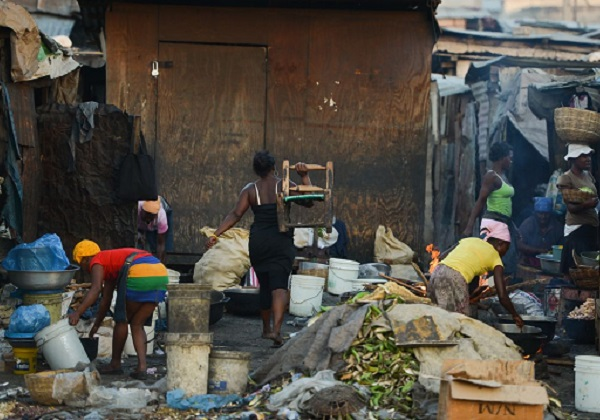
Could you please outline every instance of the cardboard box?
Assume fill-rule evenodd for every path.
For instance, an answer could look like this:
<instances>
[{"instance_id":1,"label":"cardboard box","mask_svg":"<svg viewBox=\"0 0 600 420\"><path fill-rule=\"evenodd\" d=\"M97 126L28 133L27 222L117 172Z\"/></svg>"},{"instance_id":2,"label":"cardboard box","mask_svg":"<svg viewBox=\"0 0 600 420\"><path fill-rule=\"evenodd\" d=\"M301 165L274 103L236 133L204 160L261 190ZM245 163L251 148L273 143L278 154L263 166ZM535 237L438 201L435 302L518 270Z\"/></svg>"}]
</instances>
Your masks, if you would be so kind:
<instances>
[{"instance_id":1,"label":"cardboard box","mask_svg":"<svg viewBox=\"0 0 600 420\"><path fill-rule=\"evenodd\" d=\"M445 360L442 366L442 380L440 386L438 419L475 419L480 420L505 418L535 420L542 420L545 406L549 403L546 389L534 379L534 363L524 360Z\"/></svg>"}]
</instances>

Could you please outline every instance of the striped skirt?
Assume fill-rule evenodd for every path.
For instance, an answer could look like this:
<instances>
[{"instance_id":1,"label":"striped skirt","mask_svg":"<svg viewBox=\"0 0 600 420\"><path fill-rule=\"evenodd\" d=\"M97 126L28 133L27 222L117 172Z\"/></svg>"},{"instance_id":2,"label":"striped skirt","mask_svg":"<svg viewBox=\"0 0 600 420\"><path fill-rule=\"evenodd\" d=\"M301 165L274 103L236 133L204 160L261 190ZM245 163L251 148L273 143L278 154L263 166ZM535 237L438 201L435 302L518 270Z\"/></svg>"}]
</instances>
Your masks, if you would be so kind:
<instances>
[{"instance_id":1,"label":"striped skirt","mask_svg":"<svg viewBox=\"0 0 600 420\"><path fill-rule=\"evenodd\" d=\"M130 266L127 281L126 300L136 302L151 302L158 303L165 300L166 291L166 287L168 283L168 276L167 269L155 256L146 256L134 260Z\"/></svg>"}]
</instances>

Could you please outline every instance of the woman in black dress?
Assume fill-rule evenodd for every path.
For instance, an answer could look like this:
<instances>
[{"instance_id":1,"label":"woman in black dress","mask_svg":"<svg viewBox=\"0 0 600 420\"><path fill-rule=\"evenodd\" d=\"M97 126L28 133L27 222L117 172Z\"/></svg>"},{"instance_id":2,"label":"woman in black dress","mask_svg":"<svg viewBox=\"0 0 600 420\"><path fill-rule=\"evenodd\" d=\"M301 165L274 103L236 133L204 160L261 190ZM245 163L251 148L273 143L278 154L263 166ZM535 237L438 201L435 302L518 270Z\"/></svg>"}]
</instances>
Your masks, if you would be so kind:
<instances>
[{"instance_id":1,"label":"woman in black dress","mask_svg":"<svg viewBox=\"0 0 600 420\"><path fill-rule=\"evenodd\" d=\"M275 158L266 151L260 151L255 154L253 161L253 169L260 179L246 185L241 192L237 204L227 215L206 244L207 250L219 241L219 236L235 225L250 207L254 214L254 222L250 228L249 251L251 264L255 271L260 284L260 299L263 327L262 338L272 339L276 348L283 344L281 330L284 314L289 300L288 285L295 253L292 230L282 234L278 228L276 201L277 193L281 191L281 179L275 175ZM296 165L296 170L304 185L312 185L305 164L299 161ZM271 328L271 318L273 318L273 324Z\"/></svg>"}]
</instances>

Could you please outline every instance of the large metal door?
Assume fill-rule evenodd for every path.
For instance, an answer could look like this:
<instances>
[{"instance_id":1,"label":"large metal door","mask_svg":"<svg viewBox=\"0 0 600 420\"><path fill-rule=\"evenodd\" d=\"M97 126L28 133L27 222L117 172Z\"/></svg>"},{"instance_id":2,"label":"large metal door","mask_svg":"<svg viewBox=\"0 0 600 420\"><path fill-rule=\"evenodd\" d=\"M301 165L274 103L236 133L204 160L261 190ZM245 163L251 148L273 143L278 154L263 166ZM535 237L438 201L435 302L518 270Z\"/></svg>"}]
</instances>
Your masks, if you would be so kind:
<instances>
[{"instance_id":1,"label":"large metal door","mask_svg":"<svg viewBox=\"0 0 600 420\"><path fill-rule=\"evenodd\" d=\"M161 42L159 46L160 73L158 77L158 104L156 156L159 193L167 198L173 208L174 253L201 253L205 239L199 232L203 226L216 227L234 205L240 191L246 183L253 179L252 158L254 151L264 148L266 109L266 47L235 46ZM241 225L248 226L247 218Z\"/></svg>"}]
</instances>

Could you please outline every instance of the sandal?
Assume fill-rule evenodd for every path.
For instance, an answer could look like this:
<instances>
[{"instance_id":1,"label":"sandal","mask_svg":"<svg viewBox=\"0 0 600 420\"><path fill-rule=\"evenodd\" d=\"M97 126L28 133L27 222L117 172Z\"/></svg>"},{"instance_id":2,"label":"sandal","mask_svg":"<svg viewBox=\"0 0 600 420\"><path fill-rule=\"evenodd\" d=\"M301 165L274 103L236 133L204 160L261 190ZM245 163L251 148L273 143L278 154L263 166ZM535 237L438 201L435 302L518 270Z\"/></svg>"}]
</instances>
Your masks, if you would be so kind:
<instances>
[{"instance_id":1,"label":"sandal","mask_svg":"<svg viewBox=\"0 0 600 420\"><path fill-rule=\"evenodd\" d=\"M134 379L143 381L149 378L146 372L134 371L132 372L131 372L129 376Z\"/></svg>"},{"instance_id":2,"label":"sandal","mask_svg":"<svg viewBox=\"0 0 600 420\"><path fill-rule=\"evenodd\" d=\"M272 348L279 348L283 346L285 342L283 338L281 336L270 338L273 340L273 344L269 347Z\"/></svg>"},{"instance_id":3,"label":"sandal","mask_svg":"<svg viewBox=\"0 0 600 420\"><path fill-rule=\"evenodd\" d=\"M111 367L109 366L111 365L104 365L106 366L101 366L97 368L98 372L103 375L124 375L124 372L122 368L115 369Z\"/></svg>"}]
</instances>

